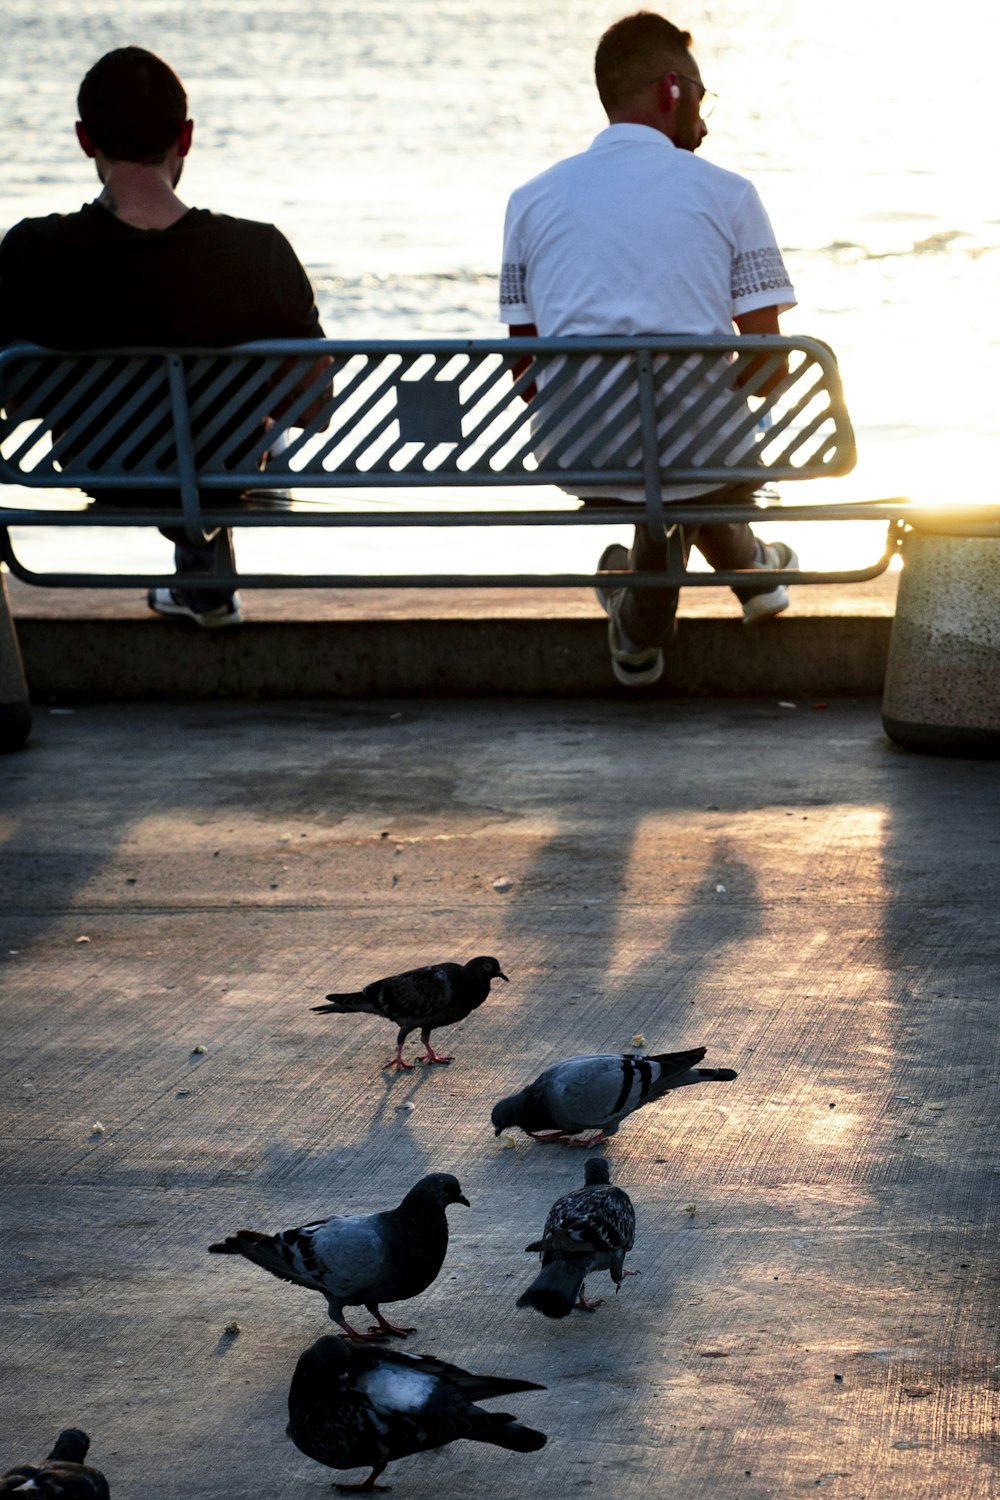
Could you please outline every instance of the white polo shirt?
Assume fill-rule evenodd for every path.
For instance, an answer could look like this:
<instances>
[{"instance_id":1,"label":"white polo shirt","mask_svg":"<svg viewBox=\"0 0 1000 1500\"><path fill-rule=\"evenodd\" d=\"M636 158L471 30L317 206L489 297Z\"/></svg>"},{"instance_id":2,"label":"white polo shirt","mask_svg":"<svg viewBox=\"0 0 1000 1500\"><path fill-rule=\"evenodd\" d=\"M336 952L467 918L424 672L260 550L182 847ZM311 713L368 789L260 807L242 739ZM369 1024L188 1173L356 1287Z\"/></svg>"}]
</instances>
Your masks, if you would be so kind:
<instances>
[{"instance_id":1,"label":"white polo shirt","mask_svg":"<svg viewBox=\"0 0 1000 1500\"><path fill-rule=\"evenodd\" d=\"M767 306L786 311L796 300L766 212L751 182L676 146L662 133L641 124L614 124L600 133L587 151L558 163L513 192L507 209L500 290L500 318L507 324L534 323L542 337L658 334L721 335L733 333L733 316ZM686 498L713 489L710 485L666 486L664 498ZM600 490L639 500L640 490Z\"/></svg>"}]
</instances>

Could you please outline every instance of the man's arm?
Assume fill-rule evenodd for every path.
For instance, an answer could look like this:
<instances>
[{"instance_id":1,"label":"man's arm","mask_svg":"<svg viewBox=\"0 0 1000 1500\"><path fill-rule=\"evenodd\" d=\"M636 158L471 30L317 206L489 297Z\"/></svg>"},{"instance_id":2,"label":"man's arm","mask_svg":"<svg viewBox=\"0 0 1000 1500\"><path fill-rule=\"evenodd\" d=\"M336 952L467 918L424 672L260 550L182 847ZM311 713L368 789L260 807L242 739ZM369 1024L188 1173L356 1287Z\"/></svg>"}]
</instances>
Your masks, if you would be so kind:
<instances>
[{"instance_id":1,"label":"man's arm","mask_svg":"<svg viewBox=\"0 0 1000 1500\"><path fill-rule=\"evenodd\" d=\"M538 330L534 323L508 325L509 336L523 338L538 338ZM521 357L515 362L512 372L512 377L515 381L531 366L531 358L526 355ZM537 386L533 380L521 393L524 402L530 402L537 393Z\"/></svg>"},{"instance_id":2,"label":"man's arm","mask_svg":"<svg viewBox=\"0 0 1000 1500\"><path fill-rule=\"evenodd\" d=\"M310 365L288 395L269 414L279 420L310 387L313 381L333 365L332 357L324 355ZM333 383L329 380L305 410L296 413L290 425L299 428L304 428L321 415L333 396ZM283 363L274 378L280 381L299 361L289 359ZM330 412L326 411L325 419L316 430L322 431L330 426Z\"/></svg>"},{"instance_id":3,"label":"man's arm","mask_svg":"<svg viewBox=\"0 0 1000 1500\"><path fill-rule=\"evenodd\" d=\"M271 286L276 305L281 309L281 330L276 329L271 336L303 338L323 336L313 290L307 274L287 239L275 226L269 226L271 237ZM277 406L271 415L279 418L287 413L289 408L333 362L329 356L321 356L306 369L287 398ZM291 425L304 428L320 415L334 396L332 381L325 385L306 409L296 414ZM289 360L280 367L277 378L282 379L294 362ZM318 431L329 427L330 416L328 412Z\"/></svg>"},{"instance_id":4,"label":"man's arm","mask_svg":"<svg viewBox=\"0 0 1000 1500\"><path fill-rule=\"evenodd\" d=\"M734 321L741 335L772 335L780 333L778 307L771 306L751 310L734 316ZM788 372L788 362L785 358L778 369L761 385L754 390L754 395L765 396L775 389ZM747 384L768 358L762 355L752 361L746 366L736 382L739 387Z\"/></svg>"}]
</instances>

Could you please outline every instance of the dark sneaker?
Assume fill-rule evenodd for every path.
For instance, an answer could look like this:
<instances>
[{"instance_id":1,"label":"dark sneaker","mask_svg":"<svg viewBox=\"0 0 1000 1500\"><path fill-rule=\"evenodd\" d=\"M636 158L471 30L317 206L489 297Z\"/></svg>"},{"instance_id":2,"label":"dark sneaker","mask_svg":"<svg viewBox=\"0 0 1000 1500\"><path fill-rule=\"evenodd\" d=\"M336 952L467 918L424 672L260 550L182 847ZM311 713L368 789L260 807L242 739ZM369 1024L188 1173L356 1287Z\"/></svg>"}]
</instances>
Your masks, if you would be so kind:
<instances>
[{"instance_id":1,"label":"dark sneaker","mask_svg":"<svg viewBox=\"0 0 1000 1500\"><path fill-rule=\"evenodd\" d=\"M743 609L743 624L754 625L772 618L788 608L789 598L786 586L780 584L768 590L747 594L740 590ZM781 542L766 544L761 542L760 546L764 555L763 561L753 563L754 567L771 570L799 569L799 560L795 552L788 544Z\"/></svg>"},{"instance_id":2,"label":"dark sneaker","mask_svg":"<svg viewBox=\"0 0 1000 1500\"><path fill-rule=\"evenodd\" d=\"M608 616L608 642L613 674L618 682L627 687L638 687L650 685L658 681L663 673L665 664L663 650L657 646L637 646L627 638L618 620L618 612L625 590L598 586L595 590L598 601ZM598 562L598 571L628 571L628 551L622 544L616 543L606 547Z\"/></svg>"},{"instance_id":3,"label":"dark sneaker","mask_svg":"<svg viewBox=\"0 0 1000 1500\"><path fill-rule=\"evenodd\" d=\"M156 588L148 591L147 600L149 608L155 612L166 617L185 618L204 628L221 628L242 623L240 594L234 594L231 599L201 610L186 602L183 594L173 588Z\"/></svg>"}]
</instances>

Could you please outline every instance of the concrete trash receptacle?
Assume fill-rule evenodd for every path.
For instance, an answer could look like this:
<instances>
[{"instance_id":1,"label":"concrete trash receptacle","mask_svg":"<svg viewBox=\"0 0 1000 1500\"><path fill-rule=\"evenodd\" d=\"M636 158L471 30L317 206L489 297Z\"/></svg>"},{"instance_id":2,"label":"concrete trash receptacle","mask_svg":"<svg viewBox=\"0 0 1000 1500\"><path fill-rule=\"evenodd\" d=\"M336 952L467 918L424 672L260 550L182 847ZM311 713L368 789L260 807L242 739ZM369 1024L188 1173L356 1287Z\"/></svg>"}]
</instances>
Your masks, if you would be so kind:
<instances>
[{"instance_id":1,"label":"concrete trash receptacle","mask_svg":"<svg viewBox=\"0 0 1000 1500\"><path fill-rule=\"evenodd\" d=\"M904 563L891 639L882 704L883 725L889 737L904 748L936 754L1000 756L1000 526L989 522L948 531L944 521L937 530L921 523L907 532L903 548Z\"/></svg>"}]
</instances>

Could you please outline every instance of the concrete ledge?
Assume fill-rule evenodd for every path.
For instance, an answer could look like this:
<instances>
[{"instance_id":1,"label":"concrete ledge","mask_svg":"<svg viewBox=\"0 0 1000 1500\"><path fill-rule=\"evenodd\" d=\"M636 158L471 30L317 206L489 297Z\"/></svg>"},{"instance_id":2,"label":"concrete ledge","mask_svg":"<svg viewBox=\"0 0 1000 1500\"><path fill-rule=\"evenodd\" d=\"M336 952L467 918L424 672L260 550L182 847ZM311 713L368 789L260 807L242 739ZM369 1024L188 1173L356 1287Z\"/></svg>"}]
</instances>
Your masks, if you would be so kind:
<instances>
[{"instance_id":1,"label":"concrete ledge","mask_svg":"<svg viewBox=\"0 0 1000 1500\"><path fill-rule=\"evenodd\" d=\"M213 633L149 621L26 619L17 623L27 677L34 698L112 699L229 698L269 699L307 697L518 695L572 696L622 692L611 678L604 621L594 619L479 619L249 622L236 629ZM647 693L657 696L862 695L880 694L892 621L884 618L817 617L787 619L750 631L733 619L681 619L664 679Z\"/></svg>"},{"instance_id":2,"label":"concrete ledge","mask_svg":"<svg viewBox=\"0 0 1000 1500\"><path fill-rule=\"evenodd\" d=\"M516 696L637 695L617 687L610 670L604 617L586 590L548 591L460 590L261 591L244 595L245 624L215 633L153 617L133 592L33 589L11 579L10 594L28 682L34 699L350 698L372 696ZM894 606L896 575L851 588L817 587L796 590L787 615L748 630L729 591L709 588L686 590L665 677L638 697L864 696L881 694Z\"/></svg>"}]
</instances>

